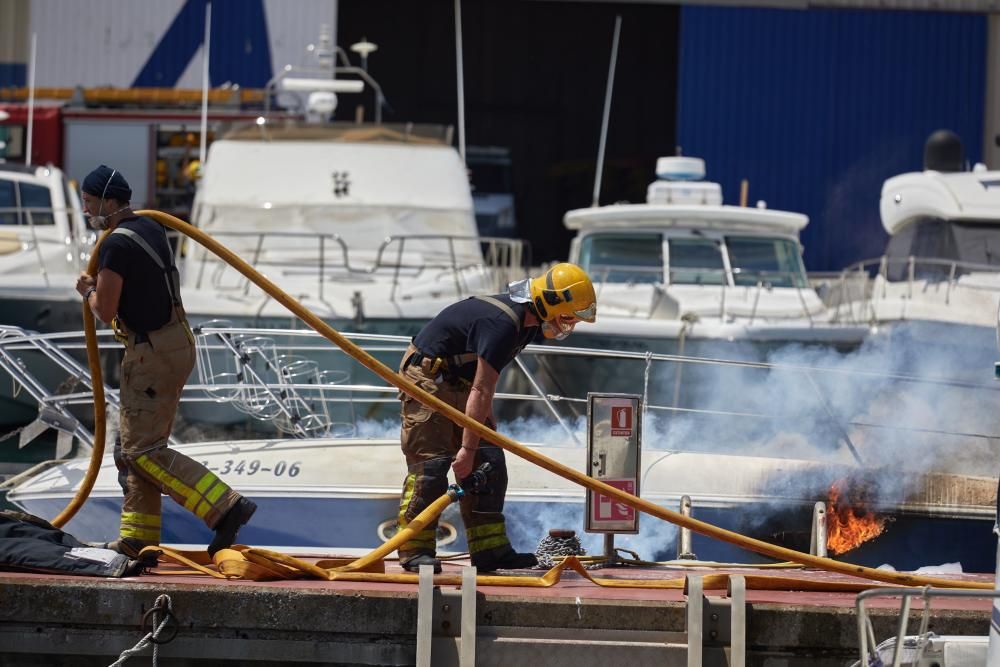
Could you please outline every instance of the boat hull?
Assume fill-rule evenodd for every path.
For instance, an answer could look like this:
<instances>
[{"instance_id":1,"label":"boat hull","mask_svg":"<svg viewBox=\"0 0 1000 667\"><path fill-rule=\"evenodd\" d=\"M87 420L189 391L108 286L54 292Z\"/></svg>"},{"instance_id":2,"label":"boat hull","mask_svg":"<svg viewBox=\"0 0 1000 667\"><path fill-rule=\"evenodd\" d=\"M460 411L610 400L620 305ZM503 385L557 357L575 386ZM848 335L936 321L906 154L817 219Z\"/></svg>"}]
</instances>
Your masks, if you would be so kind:
<instances>
[{"instance_id":1,"label":"boat hull","mask_svg":"<svg viewBox=\"0 0 1000 667\"><path fill-rule=\"evenodd\" d=\"M398 512L399 493L406 470L397 440L271 441L213 443L180 446L258 504L258 512L240 532L239 542L260 546L368 549L381 544ZM781 459L673 452L662 455L649 451L643 477L643 498L669 509L677 509L682 493L692 497L694 518L781 546L807 551L814 502L823 497L831 481L862 472L848 466ZM844 561L875 567L888 563L899 570L959 561L965 571L989 571L992 559L996 479L949 477L925 480L908 488L906 502L888 502L876 509L889 523L883 534L840 557ZM590 554L603 552L603 535L584 533L584 494L576 485L509 454L510 481L505 511L510 539L517 550L534 551L551 528L575 529ZM86 469L86 462L77 460L44 472L13 489L8 499L29 512L50 519L65 507ZM65 529L83 540L110 540L117 535L121 499L113 461L106 457L91 497ZM653 517L641 516L638 535L617 535L615 543L649 561L675 558L678 527ZM212 538L209 529L172 501L164 499L164 543L205 544ZM699 559L732 562L767 562L766 558L721 541L695 534L692 545ZM582 468L586 454L584 448L533 446L536 451L572 468ZM439 547L450 552L467 549L456 506L451 506L441 519L458 530Z\"/></svg>"}]
</instances>

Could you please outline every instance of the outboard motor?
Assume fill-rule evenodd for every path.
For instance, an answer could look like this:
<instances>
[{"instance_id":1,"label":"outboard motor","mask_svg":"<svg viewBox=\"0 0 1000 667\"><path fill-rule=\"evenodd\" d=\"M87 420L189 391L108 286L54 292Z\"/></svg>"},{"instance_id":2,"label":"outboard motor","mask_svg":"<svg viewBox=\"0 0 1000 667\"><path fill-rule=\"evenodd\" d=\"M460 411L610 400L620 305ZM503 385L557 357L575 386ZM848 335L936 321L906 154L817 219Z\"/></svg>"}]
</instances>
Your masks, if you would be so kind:
<instances>
[{"instance_id":1,"label":"outboard motor","mask_svg":"<svg viewBox=\"0 0 1000 667\"><path fill-rule=\"evenodd\" d=\"M953 131L941 129L931 134L925 143L924 156L924 169L942 172L960 172L964 170L963 147L960 138Z\"/></svg>"}]
</instances>

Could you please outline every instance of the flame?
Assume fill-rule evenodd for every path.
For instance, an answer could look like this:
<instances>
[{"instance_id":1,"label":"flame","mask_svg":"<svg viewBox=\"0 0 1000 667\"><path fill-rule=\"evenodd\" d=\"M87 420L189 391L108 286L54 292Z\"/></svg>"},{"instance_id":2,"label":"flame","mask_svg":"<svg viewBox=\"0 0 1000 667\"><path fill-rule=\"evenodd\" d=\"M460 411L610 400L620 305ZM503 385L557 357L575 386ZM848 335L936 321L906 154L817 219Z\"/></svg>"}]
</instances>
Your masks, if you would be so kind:
<instances>
[{"instance_id":1,"label":"flame","mask_svg":"<svg viewBox=\"0 0 1000 667\"><path fill-rule=\"evenodd\" d=\"M827 549L832 554L842 554L881 534L885 527L886 519L878 517L875 513L865 507L864 492L857 493L854 502L848 493L848 481L844 479L833 483L830 488L827 506Z\"/></svg>"}]
</instances>

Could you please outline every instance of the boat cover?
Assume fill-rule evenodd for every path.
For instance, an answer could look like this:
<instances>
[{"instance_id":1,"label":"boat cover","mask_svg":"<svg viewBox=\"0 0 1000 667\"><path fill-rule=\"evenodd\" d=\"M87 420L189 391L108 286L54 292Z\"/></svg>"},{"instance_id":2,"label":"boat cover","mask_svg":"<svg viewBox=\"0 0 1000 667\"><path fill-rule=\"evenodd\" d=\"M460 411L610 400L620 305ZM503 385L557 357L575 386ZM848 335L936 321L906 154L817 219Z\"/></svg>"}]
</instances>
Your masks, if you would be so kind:
<instances>
[{"instance_id":1,"label":"boat cover","mask_svg":"<svg viewBox=\"0 0 1000 667\"><path fill-rule=\"evenodd\" d=\"M29 514L12 511L0 511L0 570L26 571L86 576L121 577L130 574L137 574L134 562L126 556L107 549L93 548L53 526L44 520Z\"/></svg>"}]
</instances>

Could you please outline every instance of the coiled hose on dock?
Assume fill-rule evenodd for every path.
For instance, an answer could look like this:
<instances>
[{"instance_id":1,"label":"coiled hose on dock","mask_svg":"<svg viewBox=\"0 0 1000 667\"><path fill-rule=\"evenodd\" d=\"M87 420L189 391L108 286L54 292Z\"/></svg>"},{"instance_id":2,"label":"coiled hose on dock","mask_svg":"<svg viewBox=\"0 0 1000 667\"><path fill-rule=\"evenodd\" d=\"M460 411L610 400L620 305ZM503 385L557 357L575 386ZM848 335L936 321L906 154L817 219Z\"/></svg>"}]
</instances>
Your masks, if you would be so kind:
<instances>
[{"instance_id":1,"label":"coiled hose on dock","mask_svg":"<svg viewBox=\"0 0 1000 667\"><path fill-rule=\"evenodd\" d=\"M227 248L200 229L163 212L141 209L136 214L148 217L196 241L234 268L317 332L335 344L382 379L429 407L446 416L457 425L475 432L479 437L561 477L647 514L699 533L775 559L790 561L813 568L903 586L931 586L951 588L992 589L993 583L954 580L881 570L820 557L771 544L718 527L657 505L587 476L534 451L470 418L463 413L424 391L375 359L342 335ZM74 499L51 523L61 527L77 512L93 488L103 457L106 430L103 382L98 354L95 322L88 305L84 302L83 315L88 359L94 387L95 441L87 473ZM97 270L98 253L96 246L88 266L88 273L94 275Z\"/></svg>"}]
</instances>

